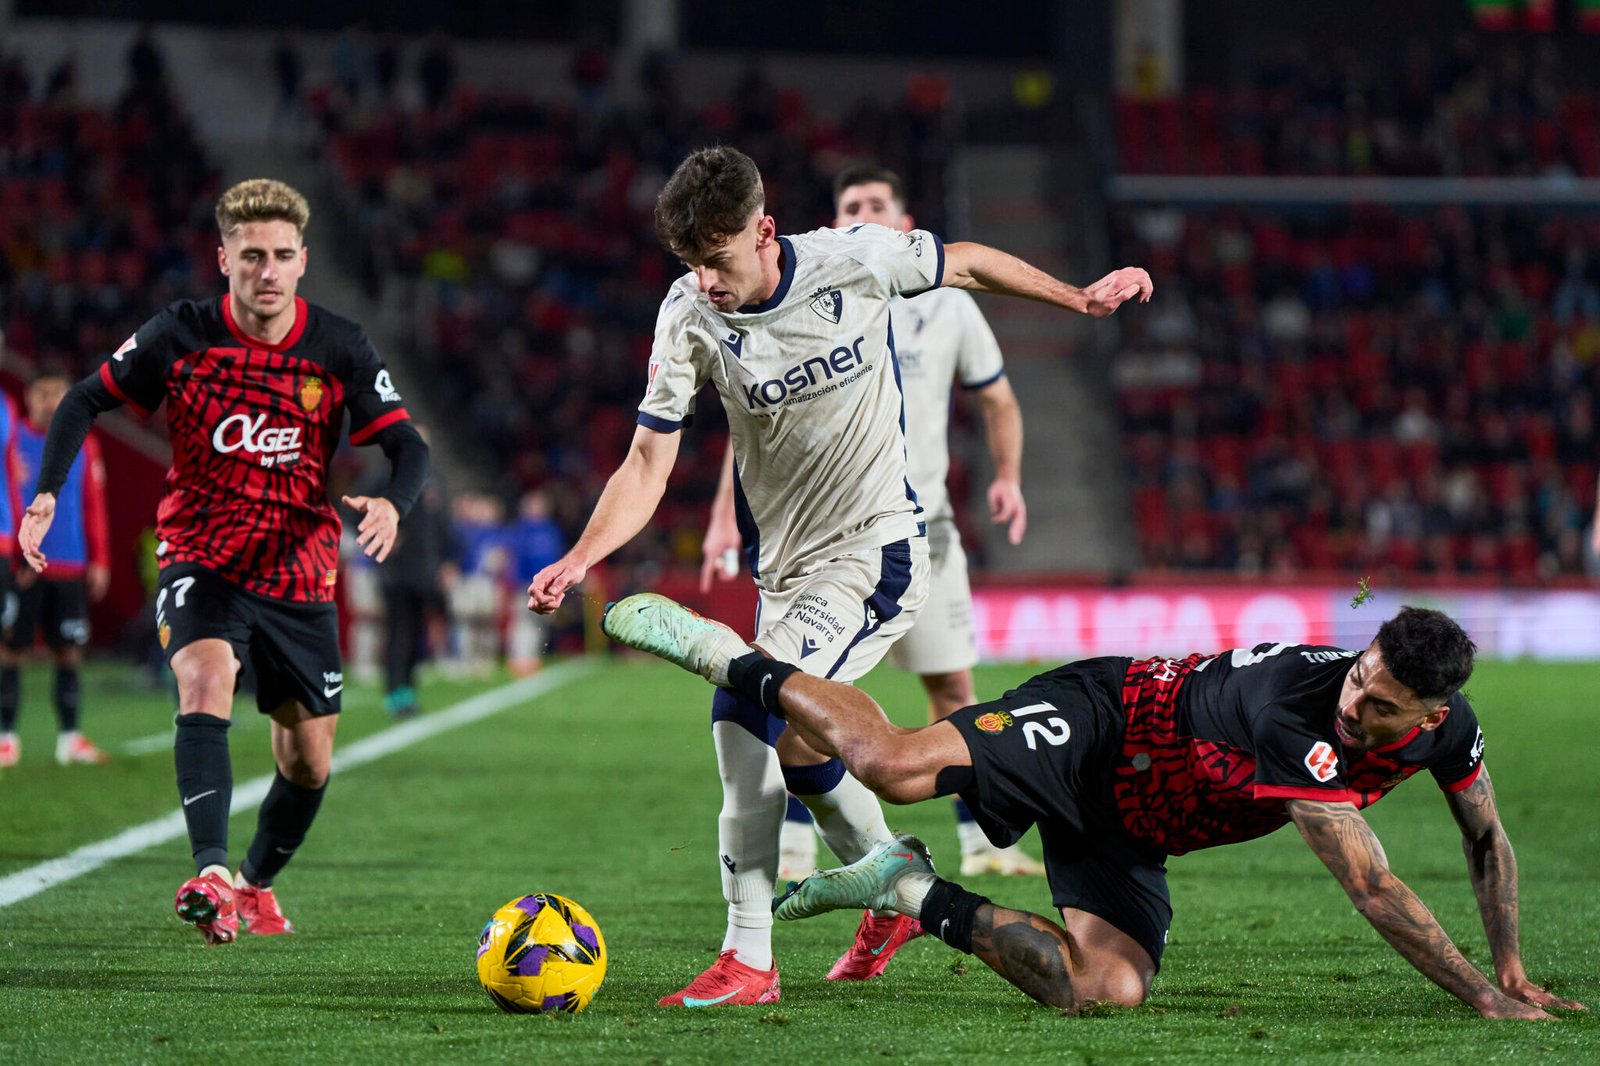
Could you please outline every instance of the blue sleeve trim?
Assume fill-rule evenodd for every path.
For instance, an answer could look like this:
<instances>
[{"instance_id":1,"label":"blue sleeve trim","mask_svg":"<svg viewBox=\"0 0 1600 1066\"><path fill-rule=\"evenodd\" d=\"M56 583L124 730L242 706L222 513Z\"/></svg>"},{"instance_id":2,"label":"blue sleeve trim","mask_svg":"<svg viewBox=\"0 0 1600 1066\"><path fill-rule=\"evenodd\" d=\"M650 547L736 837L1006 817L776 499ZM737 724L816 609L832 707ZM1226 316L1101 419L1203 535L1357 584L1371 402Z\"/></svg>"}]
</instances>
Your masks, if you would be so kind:
<instances>
[{"instance_id":1,"label":"blue sleeve trim","mask_svg":"<svg viewBox=\"0 0 1600 1066\"><path fill-rule=\"evenodd\" d=\"M656 431L664 433L677 432L689 423L689 419L677 420L672 420L649 414L641 411L636 418L637 424Z\"/></svg>"},{"instance_id":2,"label":"blue sleeve trim","mask_svg":"<svg viewBox=\"0 0 1600 1066\"><path fill-rule=\"evenodd\" d=\"M937 263L935 276L931 288L938 288L942 286L942 282L945 264L945 255L944 244L938 236L930 232L936 248Z\"/></svg>"},{"instance_id":3,"label":"blue sleeve trim","mask_svg":"<svg viewBox=\"0 0 1600 1066\"><path fill-rule=\"evenodd\" d=\"M990 377L976 382L967 383L965 382L961 383L960 387L965 390L979 390L991 385L1005 377L1005 371L1002 369Z\"/></svg>"}]
</instances>

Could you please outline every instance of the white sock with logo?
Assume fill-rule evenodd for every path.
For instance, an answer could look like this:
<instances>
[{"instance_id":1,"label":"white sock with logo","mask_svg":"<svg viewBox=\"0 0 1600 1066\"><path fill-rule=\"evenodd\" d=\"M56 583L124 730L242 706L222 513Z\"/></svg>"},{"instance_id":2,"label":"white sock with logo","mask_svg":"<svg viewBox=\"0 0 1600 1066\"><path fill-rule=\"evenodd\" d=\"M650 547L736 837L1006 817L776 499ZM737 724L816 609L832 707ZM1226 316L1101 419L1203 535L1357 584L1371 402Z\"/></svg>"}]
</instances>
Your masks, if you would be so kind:
<instances>
[{"instance_id":1,"label":"white sock with logo","mask_svg":"<svg viewBox=\"0 0 1600 1066\"><path fill-rule=\"evenodd\" d=\"M734 722L714 721L712 731L725 800L719 818L719 861L724 896L729 904L729 922L722 950L735 950L738 961L762 971L772 969L771 932L772 924L771 903L778 865L778 842L787 801L784 783L776 751Z\"/></svg>"}]
</instances>

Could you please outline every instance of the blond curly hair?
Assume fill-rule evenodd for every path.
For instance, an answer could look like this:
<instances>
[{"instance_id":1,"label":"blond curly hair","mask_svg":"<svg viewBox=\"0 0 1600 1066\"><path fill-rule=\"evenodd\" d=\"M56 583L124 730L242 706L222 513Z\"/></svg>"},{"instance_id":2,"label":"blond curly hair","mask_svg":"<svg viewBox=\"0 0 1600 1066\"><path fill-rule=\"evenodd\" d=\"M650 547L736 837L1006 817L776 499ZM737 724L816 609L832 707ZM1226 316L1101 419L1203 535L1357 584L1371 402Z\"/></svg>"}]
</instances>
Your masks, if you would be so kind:
<instances>
[{"instance_id":1,"label":"blond curly hair","mask_svg":"<svg viewBox=\"0 0 1600 1066\"><path fill-rule=\"evenodd\" d=\"M294 225L302 237L310 218L309 204L304 196L288 184L274 179L260 178L238 182L223 193L216 205L215 216L222 238L227 239L247 223L269 221L286 221Z\"/></svg>"}]
</instances>

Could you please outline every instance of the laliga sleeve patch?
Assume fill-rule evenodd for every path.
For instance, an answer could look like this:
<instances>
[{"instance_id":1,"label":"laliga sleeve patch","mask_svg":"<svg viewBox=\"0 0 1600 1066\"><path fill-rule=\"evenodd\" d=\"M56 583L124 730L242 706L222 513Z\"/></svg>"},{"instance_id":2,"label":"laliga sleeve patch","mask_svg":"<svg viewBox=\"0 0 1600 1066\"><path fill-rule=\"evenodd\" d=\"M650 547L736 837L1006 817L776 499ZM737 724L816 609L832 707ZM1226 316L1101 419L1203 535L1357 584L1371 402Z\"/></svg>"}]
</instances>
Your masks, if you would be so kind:
<instances>
[{"instance_id":1,"label":"laliga sleeve patch","mask_svg":"<svg viewBox=\"0 0 1600 1066\"><path fill-rule=\"evenodd\" d=\"M1305 756L1304 763L1317 781L1325 783L1333 779L1338 774L1338 758L1332 746L1327 741L1317 741Z\"/></svg>"}]
</instances>

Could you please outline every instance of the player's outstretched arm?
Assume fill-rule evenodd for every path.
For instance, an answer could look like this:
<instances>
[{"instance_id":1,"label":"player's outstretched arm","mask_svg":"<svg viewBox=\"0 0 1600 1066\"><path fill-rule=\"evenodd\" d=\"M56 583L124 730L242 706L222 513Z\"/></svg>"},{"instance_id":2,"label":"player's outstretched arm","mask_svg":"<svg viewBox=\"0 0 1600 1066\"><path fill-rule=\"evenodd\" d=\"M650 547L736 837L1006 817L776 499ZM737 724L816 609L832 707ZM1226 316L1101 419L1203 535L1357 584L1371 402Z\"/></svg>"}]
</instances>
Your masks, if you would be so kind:
<instances>
[{"instance_id":1,"label":"player's outstretched arm","mask_svg":"<svg viewBox=\"0 0 1600 1066\"><path fill-rule=\"evenodd\" d=\"M737 527L733 482L734 458L731 439L725 450L718 488L710 509L707 528L702 545L703 558L699 586L701 593L709 593L715 579L730 580L738 575L738 553L742 546L742 538Z\"/></svg>"},{"instance_id":2,"label":"player's outstretched arm","mask_svg":"<svg viewBox=\"0 0 1600 1066\"><path fill-rule=\"evenodd\" d=\"M970 242L957 242L945 245L943 285L975 291L1021 297L1048 303L1094 317L1107 317L1128 300L1137 297L1140 302L1148 302L1154 285L1145 269L1134 267L1122 268L1081 289L1058 280L1018 258L995 248Z\"/></svg>"},{"instance_id":3,"label":"player's outstretched arm","mask_svg":"<svg viewBox=\"0 0 1600 1066\"><path fill-rule=\"evenodd\" d=\"M1360 913L1369 920L1386 941L1423 974L1487 1018L1547 1019L1552 1017L1539 1008L1506 995L1466 960L1419 898L1389 870L1385 853L1372 829L1352 804L1290 799L1287 808L1303 837L1340 883Z\"/></svg>"},{"instance_id":4,"label":"player's outstretched arm","mask_svg":"<svg viewBox=\"0 0 1600 1066\"><path fill-rule=\"evenodd\" d=\"M1463 834L1463 848L1494 963L1499 987L1507 996L1535 1006L1585 1010L1584 1005L1551 994L1528 979L1520 954L1517 868L1513 851L1498 815L1492 784L1487 769L1481 767L1473 784L1458 792L1447 793L1447 802Z\"/></svg>"},{"instance_id":5,"label":"player's outstretched arm","mask_svg":"<svg viewBox=\"0 0 1600 1066\"><path fill-rule=\"evenodd\" d=\"M639 425L623 463L611 476L581 537L567 554L535 575L529 587L528 609L544 614L552 613L560 604L568 590L581 582L590 568L627 542L645 527L659 503L678 452L680 440L679 432L664 433Z\"/></svg>"},{"instance_id":6,"label":"player's outstretched arm","mask_svg":"<svg viewBox=\"0 0 1600 1066\"><path fill-rule=\"evenodd\" d=\"M1027 510L1020 485L1023 427L1020 406L1008 379L1003 377L976 391L984 420L986 441L994 468L994 475L986 494L992 522L1007 525L1008 542L1013 545L1020 544L1026 532Z\"/></svg>"}]
</instances>

